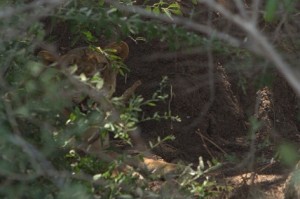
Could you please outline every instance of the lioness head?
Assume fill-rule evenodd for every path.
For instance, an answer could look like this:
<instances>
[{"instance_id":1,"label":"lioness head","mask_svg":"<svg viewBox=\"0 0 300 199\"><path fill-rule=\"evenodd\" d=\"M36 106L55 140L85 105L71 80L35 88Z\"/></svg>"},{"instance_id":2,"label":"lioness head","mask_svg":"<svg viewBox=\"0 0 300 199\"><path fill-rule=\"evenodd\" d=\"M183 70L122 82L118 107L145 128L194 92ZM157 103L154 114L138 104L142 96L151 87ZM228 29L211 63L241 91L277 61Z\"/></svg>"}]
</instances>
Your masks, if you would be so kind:
<instances>
[{"instance_id":1,"label":"lioness head","mask_svg":"<svg viewBox=\"0 0 300 199\"><path fill-rule=\"evenodd\" d=\"M110 62L103 52L99 49L92 49L88 47L79 47L81 48L76 48L72 50L61 56L58 56L53 53L49 52L50 51L43 50L38 53L38 56L42 58L45 64L51 64L55 63L59 67L67 67L65 68L75 65L78 66L74 74L79 75L83 74L88 78L92 77L99 72L104 81L103 89L107 91L107 97L111 97L114 92L115 92L117 72L113 69ZM121 42L112 43L105 47L105 49L112 49L114 53L118 56L123 60L127 58L129 51L129 47L125 42L121 41Z\"/></svg>"}]
</instances>

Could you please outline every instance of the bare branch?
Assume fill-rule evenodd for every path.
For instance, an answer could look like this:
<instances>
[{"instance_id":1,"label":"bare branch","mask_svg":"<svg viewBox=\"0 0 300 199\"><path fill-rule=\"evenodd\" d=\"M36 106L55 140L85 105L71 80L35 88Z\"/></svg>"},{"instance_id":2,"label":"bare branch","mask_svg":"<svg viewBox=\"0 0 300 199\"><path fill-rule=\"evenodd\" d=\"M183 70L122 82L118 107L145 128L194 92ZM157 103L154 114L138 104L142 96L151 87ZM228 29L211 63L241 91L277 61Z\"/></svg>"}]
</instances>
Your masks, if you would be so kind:
<instances>
[{"instance_id":1,"label":"bare branch","mask_svg":"<svg viewBox=\"0 0 300 199\"><path fill-rule=\"evenodd\" d=\"M298 96L300 96L300 83L299 79L295 73L295 72L289 65L289 64L284 61L280 55L270 43L267 39L257 28L254 22L246 19L242 19L240 16L234 15L219 5L209 0L203 0L203 2L215 10L221 13L224 17L233 22L247 33L256 47L252 51L259 55L264 57L271 61L283 75L293 89L294 89Z\"/></svg>"},{"instance_id":2,"label":"bare branch","mask_svg":"<svg viewBox=\"0 0 300 199\"><path fill-rule=\"evenodd\" d=\"M216 30L209 26L200 24L183 17L172 16L172 18L162 14L155 14L137 6L126 6L121 4L117 1L111 0L106 0L104 1L112 5L121 10L129 12L134 13L140 14L141 16L148 17L153 19L157 19L161 21L173 24L181 25L186 28L192 30L205 34L209 36L214 37L227 42L231 45L235 47L239 47L242 45L242 41L236 38L225 33L220 32Z\"/></svg>"},{"instance_id":3,"label":"bare branch","mask_svg":"<svg viewBox=\"0 0 300 199\"><path fill-rule=\"evenodd\" d=\"M259 7L261 3L261 0L253 0L252 5L252 22L255 24L257 24L259 15Z\"/></svg>"},{"instance_id":4,"label":"bare branch","mask_svg":"<svg viewBox=\"0 0 300 199\"><path fill-rule=\"evenodd\" d=\"M167 16L161 14L157 15L147 11L137 6L126 6L121 4L116 1L110 0L105 0L105 2L113 5L117 8L121 10L142 15L142 16L160 20L168 23L180 25L191 30L211 36L214 36L219 39L227 42L231 45L235 47L243 47L259 55L264 57L272 62L283 75L298 95L300 96L300 82L295 74L295 71L284 61L280 55L270 43L267 39L257 28L255 24L252 20L242 18L238 15L235 15L221 5L214 1L208 0L204 0L200 1L219 12L227 19L235 24L242 29L248 34L251 41L247 43L248 42L242 42L238 39L227 34L219 32L209 26L207 26L194 22L189 19L184 18L175 16L171 18Z\"/></svg>"},{"instance_id":5,"label":"bare branch","mask_svg":"<svg viewBox=\"0 0 300 199\"><path fill-rule=\"evenodd\" d=\"M0 19L8 18L18 14L36 9L38 9L42 7L43 6L49 6L54 7L64 2L61 0L37 0L25 5L18 8L9 7L3 8L0 11Z\"/></svg>"},{"instance_id":6,"label":"bare branch","mask_svg":"<svg viewBox=\"0 0 300 199\"><path fill-rule=\"evenodd\" d=\"M247 13L245 9L245 4L244 6L242 0L234 0L235 3L239 11L239 12L243 18L247 18L248 17Z\"/></svg>"},{"instance_id":7,"label":"bare branch","mask_svg":"<svg viewBox=\"0 0 300 199\"><path fill-rule=\"evenodd\" d=\"M64 183L62 178L60 178L58 172L54 167L36 148L21 137L22 136L16 135L11 135L9 140L14 144L22 148L25 153L29 156L32 163L36 168L37 173L46 175L52 178L53 183L58 187L62 187L63 183Z\"/></svg>"}]
</instances>

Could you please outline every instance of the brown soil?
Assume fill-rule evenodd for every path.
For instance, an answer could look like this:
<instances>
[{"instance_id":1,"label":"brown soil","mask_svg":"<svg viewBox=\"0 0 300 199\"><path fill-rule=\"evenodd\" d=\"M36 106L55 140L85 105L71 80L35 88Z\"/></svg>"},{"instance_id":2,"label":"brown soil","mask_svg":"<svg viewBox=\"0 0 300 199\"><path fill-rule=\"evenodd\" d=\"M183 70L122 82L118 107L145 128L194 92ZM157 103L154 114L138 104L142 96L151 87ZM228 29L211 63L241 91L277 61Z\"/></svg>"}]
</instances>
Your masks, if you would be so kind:
<instances>
[{"instance_id":1,"label":"brown soil","mask_svg":"<svg viewBox=\"0 0 300 199\"><path fill-rule=\"evenodd\" d=\"M118 84L119 89L123 90L137 80L142 80L143 84L138 91L145 99L150 98L152 93L157 89L162 76L169 76L170 89L166 91L172 95L170 99L154 108L144 108L145 114L151 115L154 111L166 112L171 110L173 115L178 115L183 121L179 123L167 121L159 122L155 121L142 123L142 135L145 140L156 140L157 136L164 137L168 135L175 135L175 141L163 143L152 151L169 161L183 160L189 163L198 164L198 157L202 156L205 160L217 159L224 164L222 168L209 174L214 177L222 184L234 187L232 192L223 198L284 198L284 186L292 167L281 163L276 160L276 153L280 144L289 142L299 149L300 135L299 108L299 99L278 72L263 65L247 66L244 62L239 63L239 58L231 57L214 56L213 64L209 63L207 52L197 52L187 53L183 49L172 53L165 44L159 42L137 43L127 40L132 51L126 64L132 69L125 85L121 77ZM242 36L236 27L217 19L213 22L220 30L224 30L238 37ZM261 123L254 136L250 136L251 129L255 123L251 122L250 118L254 118ZM184 14L188 14L192 7L189 3L182 2ZM207 14L200 14L195 20L205 21ZM261 80L271 79L271 82L262 83Z\"/></svg>"},{"instance_id":2,"label":"brown soil","mask_svg":"<svg viewBox=\"0 0 300 199\"><path fill-rule=\"evenodd\" d=\"M200 155L206 160L216 159L225 163L223 168L212 175L221 181L236 188L229 198L241 198L241 192L244 198L283 198L283 186L290 168L283 165L278 162L270 162L275 156L277 146L286 141L296 143L300 142L299 124L296 119L298 111L297 99L294 93L282 77L273 71L274 79L272 86L255 87L255 80L249 70L245 92L238 84L238 75L231 69L223 66L232 60L226 59L214 60L213 69L213 75L211 80L209 74L209 65L206 54L195 53L187 54L181 51L177 52L170 52L167 45L158 42L142 43L137 44L128 40L131 51L130 56L126 63L131 68L125 84L124 78L119 78L118 84L120 92L139 79L143 82L137 93L148 99L159 86L162 76L168 76L170 85L166 92L172 93L170 99L164 103L160 103L154 109L145 107L144 110L146 115L152 115L156 110L162 113L171 110L173 115L178 115L182 120L181 122L161 121L162 122L153 121L141 123L142 135L146 140L156 140L157 136L164 137L168 135L175 135L176 139L162 144L153 151L168 161L183 160L188 163L197 163ZM252 116L262 122L262 126L256 134L252 148L249 136L250 124L248 119ZM245 180L245 175L249 175L249 171L254 175L253 180ZM253 163L247 158L255 148ZM237 162L232 162L223 156L228 157L235 157Z\"/></svg>"}]
</instances>

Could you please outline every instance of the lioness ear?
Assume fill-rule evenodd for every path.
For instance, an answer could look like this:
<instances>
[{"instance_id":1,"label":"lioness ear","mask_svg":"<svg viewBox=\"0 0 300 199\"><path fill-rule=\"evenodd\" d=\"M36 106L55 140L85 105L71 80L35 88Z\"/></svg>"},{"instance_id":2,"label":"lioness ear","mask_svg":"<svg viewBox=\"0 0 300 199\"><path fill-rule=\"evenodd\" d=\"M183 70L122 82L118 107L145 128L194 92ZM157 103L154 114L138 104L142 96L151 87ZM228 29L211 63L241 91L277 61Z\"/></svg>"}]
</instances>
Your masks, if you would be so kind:
<instances>
[{"instance_id":1,"label":"lioness ear","mask_svg":"<svg viewBox=\"0 0 300 199\"><path fill-rule=\"evenodd\" d=\"M117 55L124 60L128 57L129 52L129 48L127 44L128 43L123 42L125 41L121 41L119 42L115 42L110 44L105 47L106 48L112 49L116 50L116 55Z\"/></svg>"},{"instance_id":2,"label":"lioness ear","mask_svg":"<svg viewBox=\"0 0 300 199\"><path fill-rule=\"evenodd\" d=\"M58 56L48 51L44 50L41 51L36 55L41 58L45 64L49 64L53 63L58 60Z\"/></svg>"}]
</instances>

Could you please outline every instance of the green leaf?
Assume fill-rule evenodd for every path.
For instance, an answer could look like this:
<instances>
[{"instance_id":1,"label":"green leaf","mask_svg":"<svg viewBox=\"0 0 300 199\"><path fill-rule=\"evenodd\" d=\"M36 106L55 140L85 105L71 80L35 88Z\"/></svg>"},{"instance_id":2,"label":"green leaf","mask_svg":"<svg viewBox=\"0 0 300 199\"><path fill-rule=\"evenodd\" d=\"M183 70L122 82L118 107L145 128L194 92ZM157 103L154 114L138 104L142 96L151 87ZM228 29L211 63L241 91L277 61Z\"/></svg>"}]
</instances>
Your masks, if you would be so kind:
<instances>
[{"instance_id":1,"label":"green leaf","mask_svg":"<svg viewBox=\"0 0 300 199\"><path fill-rule=\"evenodd\" d=\"M146 11L151 12L152 11L152 7L148 5L147 5L145 9Z\"/></svg>"},{"instance_id":2,"label":"green leaf","mask_svg":"<svg viewBox=\"0 0 300 199\"><path fill-rule=\"evenodd\" d=\"M99 6L103 6L105 2L104 0L99 0Z\"/></svg>"},{"instance_id":3,"label":"green leaf","mask_svg":"<svg viewBox=\"0 0 300 199\"><path fill-rule=\"evenodd\" d=\"M89 42L93 42L98 40L92 35L93 34L89 31L83 31L82 33Z\"/></svg>"},{"instance_id":4,"label":"green leaf","mask_svg":"<svg viewBox=\"0 0 300 199\"><path fill-rule=\"evenodd\" d=\"M153 13L158 15L159 14L161 13L160 9L157 7L156 6L153 10Z\"/></svg>"},{"instance_id":5,"label":"green leaf","mask_svg":"<svg viewBox=\"0 0 300 199\"><path fill-rule=\"evenodd\" d=\"M74 74L78 69L78 67L75 63L74 65L69 66L67 69L70 74Z\"/></svg>"},{"instance_id":6,"label":"green leaf","mask_svg":"<svg viewBox=\"0 0 300 199\"><path fill-rule=\"evenodd\" d=\"M152 106L152 107L156 106L156 104L152 102L147 103L148 106Z\"/></svg>"},{"instance_id":7,"label":"green leaf","mask_svg":"<svg viewBox=\"0 0 300 199\"><path fill-rule=\"evenodd\" d=\"M177 10L176 8L175 10L171 9L170 8L170 12L171 12L176 15L180 15L181 17L182 13L180 9Z\"/></svg>"},{"instance_id":8,"label":"green leaf","mask_svg":"<svg viewBox=\"0 0 300 199\"><path fill-rule=\"evenodd\" d=\"M77 117L77 115L73 112L72 112L69 117L70 122L71 121L75 121Z\"/></svg>"},{"instance_id":9,"label":"green leaf","mask_svg":"<svg viewBox=\"0 0 300 199\"><path fill-rule=\"evenodd\" d=\"M88 80L88 79L84 73L82 73L78 76L80 80L80 81L85 82Z\"/></svg>"},{"instance_id":10,"label":"green leaf","mask_svg":"<svg viewBox=\"0 0 300 199\"><path fill-rule=\"evenodd\" d=\"M268 0L266 5L264 19L268 22L270 22L274 20L275 16L275 14L277 10L279 4L279 0Z\"/></svg>"},{"instance_id":11,"label":"green leaf","mask_svg":"<svg viewBox=\"0 0 300 199\"><path fill-rule=\"evenodd\" d=\"M172 18L172 16L170 12L167 8L162 8L162 10L171 20Z\"/></svg>"},{"instance_id":12,"label":"green leaf","mask_svg":"<svg viewBox=\"0 0 300 199\"><path fill-rule=\"evenodd\" d=\"M295 164L296 163L298 158L299 158L296 147L288 143L285 143L280 146L278 151L279 159L284 163L291 166Z\"/></svg>"},{"instance_id":13,"label":"green leaf","mask_svg":"<svg viewBox=\"0 0 300 199\"><path fill-rule=\"evenodd\" d=\"M29 113L28 107L24 106L22 106L18 108L15 112L16 115L23 116L29 116L30 112Z\"/></svg>"},{"instance_id":14,"label":"green leaf","mask_svg":"<svg viewBox=\"0 0 300 199\"><path fill-rule=\"evenodd\" d=\"M103 78L101 78L99 73L96 74L92 77L90 81L93 86L95 86L96 89L101 90L99 89L103 88L104 82Z\"/></svg>"},{"instance_id":15,"label":"green leaf","mask_svg":"<svg viewBox=\"0 0 300 199\"><path fill-rule=\"evenodd\" d=\"M149 145L151 149L154 147L153 143L150 141L149 140Z\"/></svg>"},{"instance_id":16,"label":"green leaf","mask_svg":"<svg viewBox=\"0 0 300 199\"><path fill-rule=\"evenodd\" d=\"M177 2L175 3L174 3L170 5L169 5L167 9L172 13L176 15L182 15L181 8L180 10L180 6Z\"/></svg>"}]
</instances>

